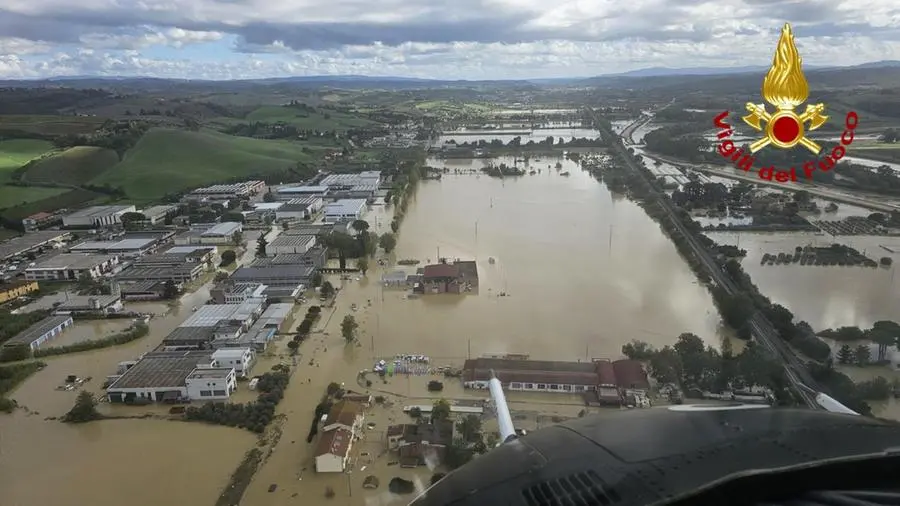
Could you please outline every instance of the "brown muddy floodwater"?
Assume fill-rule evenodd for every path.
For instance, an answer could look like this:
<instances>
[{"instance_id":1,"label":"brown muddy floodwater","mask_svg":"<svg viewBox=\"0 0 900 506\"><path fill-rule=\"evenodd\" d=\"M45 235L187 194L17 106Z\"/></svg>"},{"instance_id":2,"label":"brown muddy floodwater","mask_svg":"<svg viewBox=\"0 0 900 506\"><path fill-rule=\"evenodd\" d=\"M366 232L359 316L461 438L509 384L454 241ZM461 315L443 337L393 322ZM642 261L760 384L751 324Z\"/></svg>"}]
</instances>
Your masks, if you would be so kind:
<instances>
[{"instance_id":1,"label":"brown muddy floodwater","mask_svg":"<svg viewBox=\"0 0 900 506\"><path fill-rule=\"evenodd\" d=\"M229 428L156 420L113 420L73 426L45 418L63 415L73 405L77 392L55 390L69 374L94 378L85 386L100 395L104 378L114 372L118 361L131 359L154 348L160 340L191 313L191 307L208 299L208 289L184 296L182 305L165 316L151 319L149 336L123 346L44 359L48 366L27 380L10 396L28 409L0 416L0 503L4 506L112 506L126 504L136 506L166 504L201 505L212 504L245 452L253 445L255 437L248 432ZM86 338L102 337L122 327L122 321L108 323L79 322L71 336L65 335L51 345L66 344ZM128 309L162 314L167 309L165 304L128 304ZM141 408L100 406L101 411L119 415L141 414Z\"/></svg>"},{"instance_id":2,"label":"brown muddy floodwater","mask_svg":"<svg viewBox=\"0 0 900 506\"><path fill-rule=\"evenodd\" d=\"M425 353L440 357L464 357L471 342L471 355L506 352L530 354L533 358L573 360L595 357L619 358L622 344L636 338L657 345L671 344L680 332L693 332L714 344L719 342L720 320L707 289L697 283L694 275L659 227L635 204L611 192L573 162L560 160L571 176L562 176L552 167L558 160L543 158L525 169L542 169L542 174L502 179L471 175L452 175L453 171L481 168L483 160L429 161L431 165L452 170L440 181L423 181L402 225L395 257L434 261L438 256L478 261L480 294L467 296L425 297L382 305L376 346L378 354Z\"/></svg>"}]
</instances>

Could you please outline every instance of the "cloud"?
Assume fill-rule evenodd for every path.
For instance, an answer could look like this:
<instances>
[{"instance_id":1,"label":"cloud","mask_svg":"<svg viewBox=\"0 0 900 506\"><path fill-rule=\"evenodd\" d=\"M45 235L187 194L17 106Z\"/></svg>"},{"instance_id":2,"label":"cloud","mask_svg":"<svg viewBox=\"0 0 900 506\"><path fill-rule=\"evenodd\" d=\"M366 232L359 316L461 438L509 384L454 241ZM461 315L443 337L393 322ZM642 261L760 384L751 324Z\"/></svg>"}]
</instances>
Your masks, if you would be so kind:
<instances>
[{"instance_id":1,"label":"cloud","mask_svg":"<svg viewBox=\"0 0 900 506\"><path fill-rule=\"evenodd\" d=\"M611 0L381 0L364 2L360 0L93 0L6 0L0 8L0 77L42 76L56 73L146 75L217 78L346 73L451 78L545 77L601 74L651 66L742 66L768 62L782 22L792 20L804 60L810 64L850 64L900 58L900 3L882 0L861 3L854 0L630 0L624 3Z\"/></svg>"}]
</instances>

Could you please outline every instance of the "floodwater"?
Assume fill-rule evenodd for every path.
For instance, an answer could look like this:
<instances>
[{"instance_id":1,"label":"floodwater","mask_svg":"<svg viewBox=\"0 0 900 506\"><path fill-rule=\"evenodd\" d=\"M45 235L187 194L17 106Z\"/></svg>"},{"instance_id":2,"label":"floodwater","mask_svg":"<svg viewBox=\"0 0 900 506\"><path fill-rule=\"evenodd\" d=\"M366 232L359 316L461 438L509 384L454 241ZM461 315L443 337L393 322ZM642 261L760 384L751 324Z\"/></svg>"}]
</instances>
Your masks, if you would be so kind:
<instances>
[{"instance_id":1,"label":"floodwater","mask_svg":"<svg viewBox=\"0 0 900 506\"><path fill-rule=\"evenodd\" d=\"M708 236L720 244L735 244L748 252L742 264L762 293L791 310L799 320L806 320L815 330L854 325L866 327L879 320L900 320L900 276L895 275L900 259L900 237L850 236L837 237L813 233L753 233L713 232ZM764 266L759 264L764 253L791 253L798 246L828 246L835 243L848 245L876 260L888 256L895 262L891 268L866 268L860 267L782 265Z\"/></svg>"},{"instance_id":2,"label":"floodwater","mask_svg":"<svg viewBox=\"0 0 900 506\"><path fill-rule=\"evenodd\" d=\"M477 142L481 140L491 140L495 139L507 143L516 137L520 137L523 144L532 141L537 142L546 140L547 137L554 137L556 143L562 138L566 143L576 138L597 138L599 135L597 131L586 128L579 128L558 128L536 129L535 130L525 129L520 132L530 131L530 133L497 133L488 131L478 132L474 132L470 134L441 135L436 142L436 145L441 145L451 140L456 142L457 144Z\"/></svg>"}]
</instances>

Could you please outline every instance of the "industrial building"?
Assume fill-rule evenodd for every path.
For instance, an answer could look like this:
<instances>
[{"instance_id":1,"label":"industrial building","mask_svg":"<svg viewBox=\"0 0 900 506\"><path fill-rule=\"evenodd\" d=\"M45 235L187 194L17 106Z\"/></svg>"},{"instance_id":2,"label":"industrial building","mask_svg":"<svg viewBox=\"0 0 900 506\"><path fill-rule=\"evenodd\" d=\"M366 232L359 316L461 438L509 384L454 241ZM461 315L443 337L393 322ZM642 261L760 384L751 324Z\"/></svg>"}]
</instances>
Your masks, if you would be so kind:
<instances>
[{"instance_id":1,"label":"industrial building","mask_svg":"<svg viewBox=\"0 0 900 506\"><path fill-rule=\"evenodd\" d=\"M210 348L210 344L215 338L215 326L208 327L180 327L176 328L165 337L162 342L161 348L166 351L175 350L198 350Z\"/></svg>"},{"instance_id":2,"label":"industrial building","mask_svg":"<svg viewBox=\"0 0 900 506\"><path fill-rule=\"evenodd\" d=\"M85 296L69 296L60 304L54 308L54 314L59 315L86 314L96 314L103 315L120 312L124 308L120 295L89 295Z\"/></svg>"},{"instance_id":3,"label":"industrial building","mask_svg":"<svg viewBox=\"0 0 900 506\"><path fill-rule=\"evenodd\" d=\"M241 233L243 229L242 224L237 222L225 222L217 224L212 224L196 225L190 230L175 237L175 245L184 245L205 244L216 245L229 244L233 242L235 234Z\"/></svg>"},{"instance_id":4,"label":"industrial building","mask_svg":"<svg viewBox=\"0 0 900 506\"><path fill-rule=\"evenodd\" d=\"M308 196L315 196L322 197L326 195L329 189L327 186L309 186L297 185L295 186L285 186L277 188L275 192L276 199L280 201L289 201L298 198Z\"/></svg>"},{"instance_id":5,"label":"industrial building","mask_svg":"<svg viewBox=\"0 0 900 506\"><path fill-rule=\"evenodd\" d=\"M66 329L74 324L72 316L51 316L44 319L28 327L28 328L9 339L2 346L9 347L28 346L31 351L38 349L45 342L59 335Z\"/></svg>"},{"instance_id":6,"label":"industrial building","mask_svg":"<svg viewBox=\"0 0 900 506\"><path fill-rule=\"evenodd\" d=\"M241 199L255 195L263 191L266 186L264 181L255 180L231 184L221 184L195 189L184 198L187 200L208 200L217 201L228 200L236 198Z\"/></svg>"},{"instance_id":7,"label":"industrial building","mask_svg":"<svg viewBox=\"0 0 900 506\"><path fill-rule=\"evenodd\" d=\"M248 330L262 313L265 300L261 298L250 298L239 304L216 304L200 306L195 312L182 323L179 327L217 327L223 322L240 328L244 331Z\"/></svg>"},{"instance_id":8,"label":"industrial building","mask_svg":"<svg viewBox=\"0 0 900 506\"><path fill-rule=\"evenodd\" d=\"M38 291L39 287L37 281L21 280L5 283L0 283L0 304L2 304L34 292Z\"/></svg>"},{"instance_id":9,"label":"industrial building","mask_svg":"<svg viewBox=\"0 0 900 506\"><path fill-rule=\"evenodd\" d=\"M608 400L618 404L622 390L645 390L649 388L648 376L639 362L626 359L613 362L602 360L577 362L520 360L485 358L465 360L463 368L463 381L466 388L486 389L493 369L506 389L513 391L528 391L570 393L591 393L596 401L599 396L601 401Z\"/></svg>"},{"instance_id":10,"label":"industrial building","mask_svg":"<svg viewBox=\"0 0 900 506\"><path fill-rule=\"evenodd\" d=\"M73 253L88 253L113 254L128 257L134 257L143 255L154 250L157 246L159 242L158 238L146 237L140 238L130 238L107 241L86 241L77 245L70 247L69 251Z\"/></svg>"},{"instance_id":11,"label":"industrial building","mask_svg":"<svg viewBox=\"0 0 900 506\"><path fill-rule=\"evenodd\" d=\"M331 203L327 204L324 209L324 221L327 223L333 223L343 221L351 221L361 219L366 209L367 203L366 199L344 199Z\"/></svg>"},{"instance_id":12,"label":"industrial building","mask_svg":"<svg viewBox=\"0 0 900 506\"><path fill-rule=\"evenodd\" d=\"M324 202L321 197L314 196L292 199L279 206L275 211L276 219L280 221L287 220L305 220L309 219L323 208Z\"/></svg>"},{"instance_id":13,"label":"industrial building","mask_svg":"<svg viewBox=\"0 0 900 506\"><path fill-rule=\"evenodd\" d=\"M380 171L361 171L363 172L348 174L331 174L322 179L318 185L327 187L331 190L344 190L363 185L371 185L377 187L381 184L382 177Z\"/></svg>"},{"instance_id":14,"label":"industrial building","mask_svg":"<svg viewBox=\"0 0 900 506\"><path fill-rule=\"evenodd\" d=\"M146 223L150 225L155 225L165 223L165 221L168 217L175 216L178 212L178 207L171 205L157 205L142 210L140 213L144 215L146 219Z\"/></svg>"},{"instance_id":15,"label":"industrial building","mask_svg":"<svg viewBox=\"0 0 900 506\"><path fill-rule=\"evenodd\" d=\"M136 212L135 205L111 205L109 206L94 206L79 210L64 216L62 221L64 227L88 228L89 227L107 227L121 224L121 218L124 214Z\"/></svg>"},{"instance_id":16,"label":"industrial building","mask_svg":"<svg viewBox=\"0 0 900 506\"><path fill-rule=\"evenodd\" d=\"M200 277L205 269L205 264L199 264L187 263L177 266L147 266L136 264L116 275L116 280L124 282L163 281L164 282L170 280L180 284L188 283Z\"/></svg>"},{"instance_id":17,"label":"industrial building","mask_svg":"<svg viewBox=\"0 0 900 506\"><path fill-rule=\"evenodd\" d=\"M215 361L218 367L229 368L233 368L238 377L247 377L251 370L255 360L255 355L250 348L221 348L212 353L212 357Z\"/></svg>"},{"instance_id":18,"label":"industrial building","mask_svg":"<svg viewBox=\"0 0 900 506\"><path fill-rule=\"evenodd\" d=\"M301 285L306 287L311 286L311 281L316 269L312 266L290 264L282 265L273 264L263 267L243 267L236 269L230 278L237 282L256 282L264 284L270 288L277 287L294 289Z\"/></svg>"},{"instance_id":19,"label":"industrial building","mask_svg":"<svg viewBox=\"0 0 900 506\"><path fill-rule=\"evenodd\" d=\"M69 253L63 253L39 262L34 266L26 268L24 277L28 280L77 280L83 276L88 276L94 279L98 279L108 274L115 272L119 265L119 257L115 255L100 255Z\"/></svg>"},{"instance_id":20,"label":"industrial building","mask_svg":"<svg viewBox=\"0 0 900 506\"><path fill-rule=\"evenodd\" d=\"M121 364L117 374L108 378L110 384L106 391L110 402L131 403L138 401L151 402L180 401L198 399L227 399L236 387L236 376L233 370L218 368L209 351L158 351L147 353L135 362L125 362ZM188 382L191 377L192 392L189 392Z\"/></svg>"},{"instance_id":21,"label":"industrial building","mask_svg":"<svg viewBox=\"0 0 900 506\"><path fill-rule=\"evenodd\" d=\"M282 254L304 254L315 246L317 241L316 236L310 235L295 235L281 234L267 245L267 252L277 255Z\"/></svg>"},{"instance_id":22,"label":"industrial building","mask_svg":"<svg viewBox=\"0 0 900 506\"><path fill-rule=\"evenodd\" d=\"M12 238L0 243L0 261L6 261L12 258L27 254L45 248L58 248L62 242L68 240L71 236L70 232L52 231L39 231Z\"/></svg>"},{"instance_id":23,"label":"industrial building","mask_svg":"<svg viewBox=\"0 0 900 506\"><path fill-rule=\"evenodd\" d=\"M139 281L120 285L120 294L123 300L128 301L146 301L163 299L166 294L166 281L160 281L148 280L146 281ZM183 284L176 282L175 288L180 292L183 290Z\"/></svg>"},{"instance_id":24,"label":"industrial building","mask_svg":"<svg viewBox=\"0 0 900 506\"><path fill-rule=\"evenodd\" d=\"M213 304L239 304L250 298L257 298L264 297L264 293L267 287L263 284L255 282L236 282L229 278L210 289L210 297Z\"/></svg>"}]
</instances>

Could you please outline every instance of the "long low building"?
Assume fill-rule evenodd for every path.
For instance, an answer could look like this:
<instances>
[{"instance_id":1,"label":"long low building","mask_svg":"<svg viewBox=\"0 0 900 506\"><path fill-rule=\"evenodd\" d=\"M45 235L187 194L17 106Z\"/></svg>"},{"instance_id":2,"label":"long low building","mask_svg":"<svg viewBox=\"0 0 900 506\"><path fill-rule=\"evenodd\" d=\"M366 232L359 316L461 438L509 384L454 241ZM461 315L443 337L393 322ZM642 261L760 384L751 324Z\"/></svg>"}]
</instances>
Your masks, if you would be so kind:
<instances>
[{"instance_id":1,"label":"long low building","mask_svg":"<svg viewBox=\"0 0 900 506\"><path fill-rule=\"evenodd\" d=\"M29 280L77 280L84 276L96 279L113 272L119 264L119 255L100 255L69 253L63 253L39 262L34 267L28 267L25 271L25 278Z\"/></svg>"},{"instance_id":2,"label":"long low building","mask_svg":"<svg viewBox=\"0 0 900 506\"><path fill-rule=\"evenodd\" d=\"M137 265L125 270L117 275L116 279L122 281L132 281L136 282L151 281L172 281L183 284L197 279L204 272L204 264L186 264L175 267L155 266L149 266Z\"/></svg>"},{"instance_id":3,"label":"long low building","mask_svg":"<svg viewBox=\"0 0 900 506\"><path fill-rule=\"evenodd\" d=\"M112 226L121 224L121 219L124 214L137 212L135 205L110 205L108 206L93 206L73 212L68 215L63 217L63 226L68 227L99 227Z\"/></svg>"},{"instance_id":4,"label":"long low building","mask_svg":"<svg viewBox=\"0 0 900 506\"><path fill-rule=\"evenodd\" d=\"M6 341L2 346L9 347L27 346L33 351L39 348L40 345L57 336L74 324L72 316L50 316L34 324Z\"/></svg>"},{"instance_id":5,"label":"long low building","mask_svg":"<svg viewBox=\"0 0 900 506\"><path fill-rule=\"evenodd\" d=\"M110 402L119 403L158 402L172 402L188 400L223 400L229 398L236 388L236 375L234 369L218 367L216 362L208 351L160 351L147 353L120 375L111 377L107 395Z\"/></svg>"},{"instance_id":6,"label":"long low building","mask_svg":"<svg viewBox=\"0 0 900 506\"><path fill-rule=\"evenodd\" d=\"M618 397L618 389L648 389L649 385L646 373L639 362L625 359L613 362L598 360L590 362L576 362L496 359L490 358L467 359L463 368L464 387L482 389L487 388L491 375L491 370L495 372L506 389L513 391L528 391L570 393L579 393L612 388Z\"/></svg>"},{"instance_id":7,"label":"long low building","mask_svg":"<svg viewBox=\"0 0 900 506\"><path fill-rule=\"evenodd\" d=\"M341 221L351 221L361 219L365 212L367 204L366 199L344 199L327 204L324 209L324 217L323 221L327 223L333 223Z\"/></svg>"}]
</instances>

